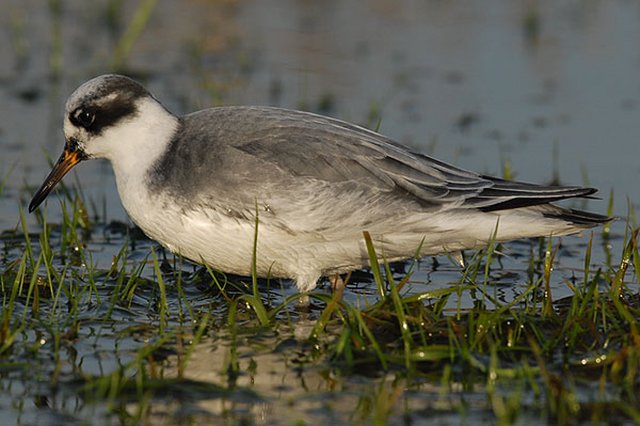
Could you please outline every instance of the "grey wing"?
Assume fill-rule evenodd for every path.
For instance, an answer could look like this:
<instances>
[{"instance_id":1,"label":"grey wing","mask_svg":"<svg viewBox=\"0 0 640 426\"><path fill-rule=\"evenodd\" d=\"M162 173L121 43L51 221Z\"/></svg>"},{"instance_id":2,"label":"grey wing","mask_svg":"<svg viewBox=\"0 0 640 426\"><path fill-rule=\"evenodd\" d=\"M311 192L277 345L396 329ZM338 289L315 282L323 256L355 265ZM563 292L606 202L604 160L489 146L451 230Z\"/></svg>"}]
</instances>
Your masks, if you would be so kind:
<instances>
[{"instance_id":1,"label":"grey wing","mask_svg":"<svg viewBox=\"0 0 640 426\"><path fill-rule=\"evenodd\" d=\"M574 197L584 197L596 192L591 188L544 186L519 182L508 181L463 170L427 156L415 153L379 134L342 121L309 113L271 108L263 108L262 113L270 116L267 126L257 126L234 147L294 176L302 176L329 182L353 181L377 191L385 191L407 197L420 203L443 208L462 207L475 208L485 211L508 209L548 203L557 200Z\"/></svg>"}]
</instances>

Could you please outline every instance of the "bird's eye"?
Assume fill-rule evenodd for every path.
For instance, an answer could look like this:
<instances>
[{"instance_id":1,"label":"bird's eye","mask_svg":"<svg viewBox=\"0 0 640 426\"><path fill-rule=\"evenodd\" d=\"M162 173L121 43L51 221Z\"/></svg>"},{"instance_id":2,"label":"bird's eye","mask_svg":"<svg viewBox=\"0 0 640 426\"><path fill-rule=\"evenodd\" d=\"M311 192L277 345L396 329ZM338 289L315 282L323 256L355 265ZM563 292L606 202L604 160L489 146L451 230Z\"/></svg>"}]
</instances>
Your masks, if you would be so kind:
<instances>
[{"instance_id":1,"label":"bird's eye","mask_svg":"<svg viewBox=\"0 0 640 426\"><path fill-rule=\"evenodd\" d=\"M79 108L73 113L73 117L78 124L85 128L89 128L93 123L95 119L95 113L81 108Z\"/></svg>"}]
</instances>

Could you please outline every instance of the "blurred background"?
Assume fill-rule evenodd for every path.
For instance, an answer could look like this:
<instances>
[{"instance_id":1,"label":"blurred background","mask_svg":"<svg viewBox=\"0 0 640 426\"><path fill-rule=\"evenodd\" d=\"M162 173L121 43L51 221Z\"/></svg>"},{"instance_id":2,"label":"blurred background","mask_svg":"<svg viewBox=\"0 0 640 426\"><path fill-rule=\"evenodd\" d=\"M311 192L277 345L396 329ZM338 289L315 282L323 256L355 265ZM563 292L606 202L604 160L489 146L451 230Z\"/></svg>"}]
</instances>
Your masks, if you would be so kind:
<instances>
[{"instance_id":1,"label":"blurred background","mask_svg":"<svg viewBox=\"0 0 640 426\"><path fill-rule=\"evenodd\" d=\"M542 183L580 184L598 187L603 201L590 201L587 207L604 214L610 192L615 190L615 214L626 216L629 203L638 208L640 168L640 42L640 3L632 1L491 0L472 2L449 0L182 0L97 1L65 0L0 0L0 230L15 227L32 193L49 171L49 161L58 157L62 148L62 114L66 97L85 80L102 73L121 72L142 81L171 111L180 114L216 105L257 104L303 109L333 116L376 129L416 150L476 171ZM107 219L125 220L108 164L93 161L78 167L65 181L79 183L86 196ZM49 218L60 213L52 196Z\"/></svg>"}]
</instances>

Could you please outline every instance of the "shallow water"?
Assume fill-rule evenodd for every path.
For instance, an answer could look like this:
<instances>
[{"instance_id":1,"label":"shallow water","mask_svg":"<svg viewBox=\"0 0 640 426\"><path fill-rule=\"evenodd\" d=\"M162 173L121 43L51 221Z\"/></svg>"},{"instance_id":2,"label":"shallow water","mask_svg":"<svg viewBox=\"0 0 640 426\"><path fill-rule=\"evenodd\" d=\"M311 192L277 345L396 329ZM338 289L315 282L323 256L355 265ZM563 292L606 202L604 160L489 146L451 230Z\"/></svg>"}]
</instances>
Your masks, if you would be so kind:
<instances>
[{"instance_id":1,"label":"shallow water","mask_svg":"<svg viewBox=\"0 0 640 426\"><path fill-rule=\"evenodd\" d=\"M397 1L385 0L323 2L259 0L160 2L126 60L126 71L140 78L165 105L178 114L218 104L265 104L312 110L369 126L419 151L476 171L500 175L507 161L518 179L544 183L554 180L597 187L605 200L615 190L615 214L626 217L628 204L638 208L640 170L637 137L640 119L640 6L634 2L526 2ZM122 2L109 19L108 8L117 2L55 2L1 0L0 75L0 232L18 227L20 211L49 170L47 158L56 159L62 147L61 116L66 97L82 81L110 70L118 40L134 12L134 2ZM256 334L240 350L241 375L231 393L215 388L226 381L221 371L229 352L227 336L208 337L198 345L185 376L184 394L154 405L147 419L197 419L289 424L301 420L311 423L358 421L377 398L390 398L403 384L392 372L371 382L366 375L347 375L310 363L311 351L300 338L319 313L313 307L309 318L295 318L300 329ZM151 290L138 292L131 307L115 312L109 325L97 320L105 314L103 305L89 303L81 313L84 321L78 340L64 348L61 385L54 393L47 382L53 368L47 360L33 360L28 350L1 366L0 410L14 422L45 424L96 418L109 422L114 409L78 397L77 377L108 374L135 357L136 350L152 336L158 319L148 312L158 296ZM483 388L442 393L435 380L402 392L404 412L395 422L435 419L442 423L478 422L492 419ZM92 213L105 222L126 221L108 164L96 161L82 165L64 180L71 187L80 186ZM508 304L527 287L529 257L538 250L535 242L523 241L504 245L502 265L494 270L488 293ZM582 237L563 237L551 289L556 300L572 294L567 282L581 275L589 233ZM460 269L446 258L421 260L406 291L413 293L452 286L460 281ZM87 242L95 268L107 271L124 238L98 227ZM618 262L624 221L615 223L610 241L595 230L592 268L607 268L608 246L615 246L611 261ZM348 302L362 307L375 301L377 291L366 272L355 277L344 296ZM206 308L222 323L226 314L219 299L200 288L185 289L192 306ZM448 300L446 309L453 313L472 307L480 296L465 292ZM142 240L128 256L130 267L146 258L153 244ZM22 255L7 238L0 260L6 264ZM61 220L59 202L52 195L48 202L47 216L53 224ZM174 377L178 356L168 352L162 366L165 375ZM275 303L296 292L286 285L271 289ZM591 200L573 204L603 213L607 202ZM26 338L33 346L53 344L32 330ZM98 287L102 297L108 299L115 284L107 282ZM179 297L170 296L171 307L178 310ZM120 406L121 410L135 412L138 404ZM27 216L31 231L38 229L33 216ZM319 291L330 293L327 283ZM21 363L35 364L34 371Z\"/></svg>"}]
</instances>

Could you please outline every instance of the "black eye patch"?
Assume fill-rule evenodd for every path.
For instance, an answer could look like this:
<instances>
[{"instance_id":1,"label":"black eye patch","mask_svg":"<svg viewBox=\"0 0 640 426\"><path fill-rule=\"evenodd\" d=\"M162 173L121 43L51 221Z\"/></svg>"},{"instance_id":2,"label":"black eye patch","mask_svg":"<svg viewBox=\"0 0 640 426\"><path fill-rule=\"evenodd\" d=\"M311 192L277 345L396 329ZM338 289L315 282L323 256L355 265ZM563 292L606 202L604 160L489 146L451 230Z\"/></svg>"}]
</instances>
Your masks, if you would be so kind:
<instances>
[{"instance_id":1,"label":"black eye patch","mask_svg":"<svg viewBox=\"0 0 640 426\"><path fill-rule=\"evenodd\" d=\"M69 114L69 120L74 126L83 128L88 132L95 135L100 134L106 128L114 125L126 117L134 117L137 112L133 98L120 96L115 98L109 102L103 103L98 106L94 103L78 107Z\"/></svg>"}]
</instances>

